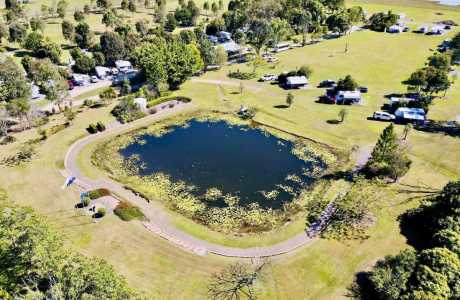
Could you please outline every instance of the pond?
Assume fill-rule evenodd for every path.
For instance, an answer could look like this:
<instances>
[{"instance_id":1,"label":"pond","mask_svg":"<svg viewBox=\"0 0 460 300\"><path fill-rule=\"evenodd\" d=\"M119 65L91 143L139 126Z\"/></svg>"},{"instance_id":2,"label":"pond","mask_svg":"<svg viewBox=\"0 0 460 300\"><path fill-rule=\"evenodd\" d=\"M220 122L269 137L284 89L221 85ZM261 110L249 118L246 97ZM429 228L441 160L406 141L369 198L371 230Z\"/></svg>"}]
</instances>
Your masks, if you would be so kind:
<instances>
[{"instance_id":1,"label":"pond","mask_svg":"<svg viewBox=\"0 0 460 300\"><path fill-rule=\"evenodd\" d=\"M313 183L315 179L313 170L323 169L327 166L320 158L312 156L305 161L293 154L293 143L276 137L258 129L242 126L234 126L222 121L215 122L191 120L184 126L175 126L167 133L159 137L147 134L139 135L134 142L119 151L124 159L136 157L136 163L144 167L138 169L138 175L143 176L159 173L167 174L173 182L183 181L190 186L194 186L193 194L202 198L208 189L216 188L223 193L239 197L239 205L245 206L256 201L262 208L269 208L280 209L285 202L291 201L300 190ZM227 205L221 198L210 201L206 205L222 207Z\"/></svg>"}]
</instances>

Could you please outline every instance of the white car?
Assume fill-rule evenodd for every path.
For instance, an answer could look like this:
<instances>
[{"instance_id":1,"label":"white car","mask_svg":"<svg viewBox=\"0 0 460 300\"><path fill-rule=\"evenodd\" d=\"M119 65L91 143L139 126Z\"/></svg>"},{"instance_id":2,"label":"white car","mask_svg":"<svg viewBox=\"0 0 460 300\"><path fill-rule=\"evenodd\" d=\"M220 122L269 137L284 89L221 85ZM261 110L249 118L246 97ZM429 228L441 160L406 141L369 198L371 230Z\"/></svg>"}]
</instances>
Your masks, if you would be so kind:
<instances>
[{"instance_id":1,"label":"white car","mask_svg":"<svg viewBox=\"0 0 460 300\"><path fill-rule=\"evenodd\" d=\"M92 82L90 83L95 83L99 81L98 77L96 76L91 76L90 81Z\"/></svg>"},{"instance_id":2,"label":"white car","mask_svg":"<svg viewBox=\"0 0 460 300\"><path fill-rule=\"evenodd\" d=\"M378 112L374 112L373 117L374 120L391 121L395 120L395 116L394 115L387 112L377 111Z\"/></svg>"},{"instance_id":3,"label":"white car","mask_svg":"<svg viewBox=\"0 0 460 300\"><path fill-rule=\"evenodd\" d=\"M272 74L264 74L260 79L260 81L265 81L263 82L270 81L276 81L278 77L276 75Z\"/></svg>"}]
</instances>

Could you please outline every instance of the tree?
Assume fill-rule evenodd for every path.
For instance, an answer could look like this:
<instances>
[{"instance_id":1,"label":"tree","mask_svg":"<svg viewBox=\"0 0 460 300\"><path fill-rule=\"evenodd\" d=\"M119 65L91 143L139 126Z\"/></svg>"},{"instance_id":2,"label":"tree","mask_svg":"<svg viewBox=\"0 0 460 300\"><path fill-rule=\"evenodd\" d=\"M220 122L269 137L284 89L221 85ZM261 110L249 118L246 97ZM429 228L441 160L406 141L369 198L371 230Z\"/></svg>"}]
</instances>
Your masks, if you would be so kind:
<instances>
[{"instance_id":1,"label":"tree","mask_svg":"<svg viewBox=\"0 0 460 300\"><path fill-rule=\"evenodd\" d=\"M41 18L37 17L32 17L29 22L30 26L30 27L32 30L33 31L41 31L43 34L43 32L45 28L46 24Z\"/></svg>"},{"instance_id":2,"label":"tree","mask_svg":"<svg viewBox=\"0 0 460 300\"><path fill-rule=\"evenodd\" d=\"M83 10L84 14L89 15L91 11L91 7L87 4L85 4Z\"/></svg>"},{"instance_id":3,"label":"tree","mask_svg":"<svg viewBox=\"0 0 460 300\"><path fill-rule=\"evenodd\" d=\"M95 66L95 62L94 59L84 53L79 48L75 48L70 51L70 53L75 63L73 66L73 70L78 73L81 73L88 74L93 70Z\"/></svg>"},{"instance_id":4,"label":"tree","mask_svg":"<svg viewBox=\"0 0 460 300\"><path fill-rule=\"evenodd\" d=\"M302 10L297 14L296 15L295 20L295 24L298 31L300 31L302 35L302 45L305 46L306 42L307 35L309 31L309 25L310 27L312 20L311 15L308 11L304 11Z\"/></svg>"},{"instance_id":5,"label":"tree","mask_svg":"<svg viewBox=\"0 0 460 300\"><path fill-rule=\"evenodd\" d=\"M190 44L186 45L188 51L191 55L193 59L192 65L192 73L194 74L203 70L204 66L204 63L202 58L201 57L200 52L196 45L194 44Z\"/></svg>"},{"instance_id":6,"label":"tree","mask_svg":"<svg viewBox=\"0 0 460 300\"><path fill-rule=\"evenodd\" d=\"M120 4L122 10L128 10L129 2L128 0L122 0Z\"/></svg>"},{"instance_id":7,"label":"tree","mask_svg":"<svg viewBox=\"0 0 460 300\"><path fill-rule=\"evenodd\" d=\"M451 58L445 53L436 53L428 58L428 65L437 69L448 71L450 64Z\"/></svg>"},{"instance_id":8,"label":"tree","mask_svg":"<svg viewBox=\"0 0 460 300\"><path fill-rule=\"evenodd\" d=\"M255 50L257 55L259 55L261 49L265 46L272 36L272 29L270 25L267 20L261 19L256 19L251 21L249 25L249 29L247 33L248 43L252 45Z\"/></svg>"},{"instance_id":9,"label":"tree","mask_svg":"<svg viewBox=\"0 0 460 300\"><path fill-rule=\"evenodd\" d=\"M110 102L111 100L116 98L117 96L115 89L111 87L110 87L106 89L99 94L99 98L106 104Z\"/></svg>"},{"instance_id":10,"label":"tree","mask_svg":"<svg viewBox=\"0 0 460 300\"><path fill-rule=\"evenodd\" d=\"M4 23L0 21L0 45L2 44L2 40L4 39L8 39L9 34L9 30L8 26Z\"/></svg>"},{"instance_id":11,"label":"tree","mask_svg":"<svg viewBox=\"0 0 460 300\"><path fill-rule=\"evenodd\" d=\"M218 46L215 51L215 64L221 66L225 65L228 59L228 55L226 51L223 47L224 46Z\"/></svg>"},{"instance_id":12,"label":"tree","mask_svg":"<svg viewBox=\"0 0 460 300\"><path fill-rule=\"evenodd\" d=\"M84 22L80 22L75 28L75 34L74 38L75 42L80 48L85 49L89 48L92 45L93 35L88 24Z\"/></svg>"},{"instance_id":13,"label":"tree","mask_svg":"<svg viewBox=\"0 0 460 300\"><path fill-rule=\"evenodd\" d=\"M339 91L355 91L358 87L358 86L357 82L353 79L351 75L347 75L345 78L341 79L338 81L336 90Z\"/></svg>"},{"instance_id":14,"label":"tree","mask_svg":"<svg viewBox=\"0 0 460 300\"><path fill-rule=\"evenodd\" d=\"M64 18L65 16L68 5L68 2L65 0L60 0L57 4L57 9L56 11L58 15L60 18Z\"/></svg>"},{"instance_id":15,"label":"tree","mask_svg":"<svg viewBox=\"0 0 460 300\"><path fill-rule=\"evenodd\" d=\"M125 96L131 93L132 89L129 80L126 78L125 78L120 88L120 94L121 96Z\"/></svg>"},{"instance_id":16,"label":"tree","mask_svg":"<svg viewBox=\"0 0 460 300\"><path fill-rule=\"evenodd\" d=\"M118 18L113 10L106 10L104 14L103 13L102 23L107 27L113 27L116 23Z\"/></svg>"},{"instance_id":17,"label":"tree","mask_svg":"<svg viewBox=\"0 0 460 300\"><path fill-rule=\"evenodd\" d=\"M410 75L410 76L407 80L403 81L403 84L408 85L408 90L414 90L418 93L427 85L426 74L426 73L425 69L419 69Z\"/></svg>"},{"instance_id":18,"label":"tree","mask_svg":"<svg viewBox=\"0 0 460 300\"><path fill-rule=\"evenodd\" d=\"M381 32L396 24L399 18L398 15L395 14L390 11L388 11L388 13L381 12L374 14L369 18L368 25L371 30L377 31Z\"/></svg>"},{"instance_id":19,"label":"tree","mask_svg":"<svg viewBox=\"0 0 460 300\"><path fill-rule=\"evenodd\" d=\"M297 72L297 76L305 76L306 78L310 78L313 73L313 71L311 67L307 65L302 65Z\"/></svg>"},{"instance_id":20,"label":"tree","mask_svg":"<svg viewBox=\"0 0 460 300\"><path fill-rule=\"evenodd\" d=\"M173 32L175 29L177 25L177 22L175 17L174 14L170 13L168 13L166 17L166 21L164 25L164 29L169 32Z\"/></svg>"},{"instance_id":21,"label":"tree","mask_svg":"<svg viewBox=\"0 0 460 300\"><path fill-rule=\"evenodd\" d=\"M271 20L271 26L273 34L272 33L273 41L272 39L273 45L274 46L275 46L281 41L285 38L289 31L289 25L286 20L278 18L274 18L276 19Z\"/></svg>"},{"instance_id":22,"label":"tree","mask_svg":"<svg viewBox=\"0 0 460 300\"><path fill-rule=\"evenodd\" d=\"M207 1L205 1L203 5L203 10L207 11L205 12L207 13L209 11L210 7L209 6L209 2Z\"/></svg>"},{"instance_id":23,"label":"tree","mask_svg":"<svg viewBox=\"0 0 460 300\"><path fill-rule=\"evenodd\" d=\"M117 275L112 267L102 260L95 258L88 258L82 255L66 250L62 241L57 232L48 225L45 220L30 209L16 206L8 202L3 202L0 206L0 258L2 262L2 268L0 268L0 280L3 290L12 295L20 295L26 298L44 299L48 298L53 299L111 299L121 300L135 297L134 293L128 286L124 278Z\"/></svg>"},{"instance_id":24,"label":"tree","mask_svg":"<svg viewBox=\"0 0 460 300\"><path fill-rule=\"evenodd\" d=\"M424 92L427 92L429 95L436 94L443 91L447 91L450 87L451 83L448 76L447 70L439 69L437 69L433 67L427 67L425 70L426 81L426 85L424 88Z\"/></svg>"},{"instance_id":25,"label":"tree","mask_svg":"<svg viewBox=\"0 0 460 300\"><path fill-rule=\"evenodd\" d=\"M112 5L112 1L110 0L96 0L96 6L101 9L104 10L109 9Z\"/></svg>"},{"instance_id":26,"label":"tree","mask_svg":"<svg viewBox=\"0 0 460 300\"><path fill-rule=\"evenodd\" d=\"M350 17L346 11L336 14L331 15L327 18L326 23L330 31L336 32L342 35L346 32L350 30L351 26L351 21Z\"/></svg>"},{"instance_id":27,"label":"tree","mask_svg":"<svg viewBox=\"0 0 460 300\"><path fill-rule=\"evenodd\" d=\"M218 6L214 1L211 6L211 10L215 17L217 17L218 11L219 11Z\"/></svg>"},{"instance_id":28,"label":"tree","mask_svg":"<svg viewBox=\"0 0 460 300\"><path fill-rule=\"evenodd\" d=\"M390 124L382 133L373 150L370 158L365 167L366 172L374 176L388 177L395 180L407 172L411 163L404 150L398 143L393 124Z\"/></svg>"},{"instance_id":29,"label":"tree","mask_svg":"<svg viewBox=\"0 0 460 300\"><path fill-rule=\"evenodd\" d=\"M24 39L25 38L27 33L27 29L25 25L16 22L9 25L9 42L17 42L21 43Z\"/></svg>"},{"instance_id":30,"label":"tree","mask_svg":"<svg viewBox=\"0 0 460 300\"><path fill-rule=\"evenodd\" d=\"M78 9L76 9L73 16L74 16L75 21L80 22L84 20L85 18L85 13Z\"/></svg>"},{"instance_id":31,"label":"tree","mask_svg":"<svg viewBox=\"0 0 460 300\"><path fill-rule=\"evenodd\" d=\"M33 31L34 32L29 33L23 42L22 46L26 49L32 51L36 54L38 51L42 46L44 42L44 38L43 35L37 32Z\"/></svg>"},{"instance_id":32,"label":"tree","mask_svg":"<svg viewBox=\"0 0 460 300\"><path fill-rule=\"evenodd\" d=\"M136 12L137 8L136 4L134 0L129 0L128 6L128 10L131 12Z\"/></svg>"},{"instance_id":33,"label":"tree","mask_svg":"<svg viewBox=\"0 0 460 300\"><path fill-rule=\"evenodd\" d=\"M61 24L62 33L64 37L67 41L72 41L74 38L75 28L74 26L70 21L64 20Z\"/></svg>"},{"instance_id":34,"label":"tree","mask_svg":"<svg viewBox=\"0 0 460 300\"><path fill-rule=\"evenodd\" d=\"M6 108L8 112L11 116L19 118L23 128L23 130L31 125L28 118L28 114L31 108L28 99L22 98L18 98L12 100L7 103Z\"/></svg>"},{"instance_id":35,"label":"tree","mask_svg":"<svg viewBox=\"0 0 460 300\"><path fill-rule=\"evenodd\" d=\"M135 23L135 25L136 31L143 37L147 35L148 31L148 27L149 25L147 21L145 20L140 20Z\"/></svg>"},{"instance_id":36,"label":"tree","mask_svg":"<svg viewBox=\"0 0 460 300\"><path fill-rule=\"evenodd\" d=\"M51 41L50 39L46 38L40 49L39 48L36 54L38 58L48 58L54 63L59 64L60 62L60 58L62 53L62 49L60 45L56 43Z\"/></svg>"},{"instance_id":37,"label":"tree","mask_svg":"<svg viewBox=\"0 0 460 300\"><path fill-rule=\"evenodd\" d=\"M338 114L338 115L340 119L340 123L343 123L345 120L348 114L348 110L347 110L343 108L343 109L340 110Z\"/></svg>"},{"instance_id":38,"label":"tree","mask_svg":"<svg viewBox=\"0 0 460 300\"><path fill-rule=\"evenodd\" d=\"M124 59L127 53L123 39L118 33L112 32L106 32L101 36L100 41L101 51L104 55L107 63L112 64L117 60Z\"/></svg>"},{"instance_id":39,"label":"tree","mask_svg":"<svg viewBox=\"0 0 460 300\"><path fill-rule=\"evenodd\" d=\"M208 286L208 292L211 299L222 299L227 300L240 299L244 297L250 300L256 300L256 294L254 287L256 281L262 268L262 266L252 269L244 264L236 263L229 266L221 272L213 275L210 283Z\"/></svg>"},{"instance_id":40,"label":"tree","mask_svg":"<svg viewBox=\"0 0 460 300\"><path fill-rule=\"evenodd\" d=\"M148 83L157 86L161 82L166 82L167 76L164 66L165 66L165 62L164 45L159 44L155 45L151 43L146 43L135 49L134 55L134 59L137 65L141 70L144 74Z\"/></svg>"},{"instance_id":41,"label":"tree","mask_svg":"<svg viewBox=\"0 0 460 300\"><path fill-rule=\"evenodd\" d=\"M294 96L293 94L289 92L287 95L286 100L286 104L287 102L288 107L291 107L292 103L293 105L294 100Z\"/></svg>"},{"instance_id":42,"label":"tree","mask_svg":"<svg viewBox=\"0 0 460 300\"><path fill-rule=\"evenodd\" d=\"M0 82L3 82L0 86L0 99L8 102L13 99L23 98L26 99L30 98L31 88L28 82L25 77L23 70L16 63L11 57L7 57L2 61L0 61Z\"/></svg>"},{"instance_id":43,"label":"tree","mask_svg":"<svg viewBox=\"0 0 460 300\"><path fill-rule=\"evenodd\" d=\"M409 123L405 125L403 130L404 138L402 139L407 140L408 135L412 129L413 127L411 123Z\"/></svg>"}]
</instances>

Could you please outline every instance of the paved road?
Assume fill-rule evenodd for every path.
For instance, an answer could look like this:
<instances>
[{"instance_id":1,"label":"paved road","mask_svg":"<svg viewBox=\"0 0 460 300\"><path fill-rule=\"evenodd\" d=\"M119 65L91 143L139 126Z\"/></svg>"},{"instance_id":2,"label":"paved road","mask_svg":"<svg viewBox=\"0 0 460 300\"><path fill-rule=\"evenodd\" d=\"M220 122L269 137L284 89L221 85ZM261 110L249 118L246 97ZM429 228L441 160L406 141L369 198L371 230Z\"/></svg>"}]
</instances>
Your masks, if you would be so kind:
<instances>
[{"instance_id":1,"label":"paved road","mask_svg":"<svg viewBox=\"0 0 460 300\"><path fill-rule=\"evenodd\" d=\"M77 86L72 90L69 91L69 95L71 99L73 99L83 94L102 88L106 87L110 87L112 83L112 81L108 80L102 80L95 83L92 83L86 86ZM40 110L44 112L46 111L50 112L54 110L55 111L59 111L59 109L57 105L51 102L40 108ZM85 99L80 99L82 100L72 100L72 106L79 106L83 105Z\"/></svg>"},{"instance_id":2,"label":"paved road","mask_svg":"<svg viewBox=\"0 0 460 300\"><path fill-rule=\"evenodd\" d=\"M311 243L332 212L333 206L329 205L320 218L309 230L302 232L287 240L271 246L264 247L242 248L227 247L199 239L189 234L178 229L171 223L169 215L165 211L160 201L152 201L148 202L144 199L123 188L122 185L109 179L92 180L84 176L79 169L77 163L77 158L81 150L87 145L103 138L115 135L140 126L146 125L182 110L191 107L192 103L176 105L173 109L167 108L158 112L158 113L124 125L118 124L111 124L105 132L87 136L79 140L72 145L68 151L65 158L65 171L62 172L64 176L72 175L77 178L76 184L85 190L104 187L109 189L114 193L126 198L141 209L148 220L143 223L146 228L177 246L184 249L199 255L204 255L210 253L230 257L250 258L275 256L287 253Z\"/></svg>"}]
</instances>

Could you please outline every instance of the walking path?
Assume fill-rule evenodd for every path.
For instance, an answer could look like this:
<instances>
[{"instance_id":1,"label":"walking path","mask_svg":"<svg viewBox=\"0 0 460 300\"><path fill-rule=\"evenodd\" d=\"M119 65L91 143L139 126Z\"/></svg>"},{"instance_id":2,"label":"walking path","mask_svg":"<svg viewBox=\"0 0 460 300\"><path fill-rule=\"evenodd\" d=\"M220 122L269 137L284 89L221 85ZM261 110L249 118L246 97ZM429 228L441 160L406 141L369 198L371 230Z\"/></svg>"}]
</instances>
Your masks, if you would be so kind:
<instances>
[{"instance_id":1,"label":"walking path","mask_svg":"<svg viewBox=\"0 0 460 300\"><path fill-rule=\"evenodd\" d=\"M127 124L111 124L104 132L87 136L74 143L67 152L64 163L66 169L61 173L65 176L71 175L77 177L75 182L82 190L88 190L100 188L108 188L114 195L118 195L128 200L141 209L148 221L142 223L149 230L179 247L199 255L204 255L208 253L230 257L250 258L276 256L290 252L300 247L310 244L323 227L333 210L332 200L318 220L307 230L302 232L287 240L274 245L265 247L239 248L229 247L212 243L195 237L185 232L178 229L171 223L169 215L165 211L159 201L147 201L139 196L125 189L121 184L109 179L103 179L93 180L86 177L80 170L77 163L77 158L81 150L87 145L103 138L121 133L128 130L157 121L165 117L192 106L191 102L186 104L180 104L171 109L167 108L159 111L155 114Z\"/></svg>"}]
</instances>

